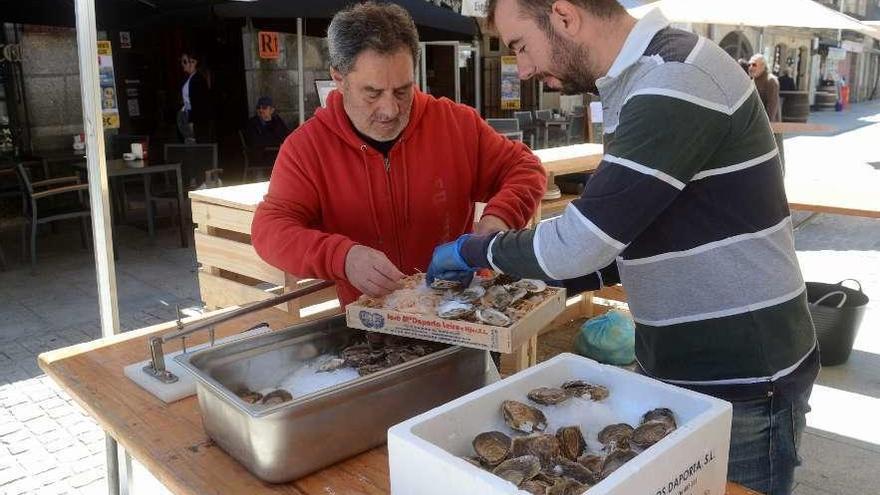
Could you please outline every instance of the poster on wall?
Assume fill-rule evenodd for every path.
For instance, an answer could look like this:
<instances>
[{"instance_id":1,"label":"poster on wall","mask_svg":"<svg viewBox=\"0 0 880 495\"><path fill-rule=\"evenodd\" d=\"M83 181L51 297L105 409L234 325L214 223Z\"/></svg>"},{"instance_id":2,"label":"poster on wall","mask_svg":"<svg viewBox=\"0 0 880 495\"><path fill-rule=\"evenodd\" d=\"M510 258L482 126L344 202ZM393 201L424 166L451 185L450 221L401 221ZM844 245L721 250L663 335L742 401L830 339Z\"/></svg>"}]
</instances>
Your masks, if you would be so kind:
<instances>
[{"instance_id":1,"label":"poster on wall","mask_svg":"<svg viewBox=\"0 0 880 495\"><path fill-rule=\"evenodd\" d=\"M100 93L103 121L103 128L119 128L120 124L112 56L112 50L110 41L97 41L98 54L99 76Z\"/></svg>"},{"instance_id":2,"label":"poster on wall","mask_svg":"<svg viewBox=\"0 0 880 495\"><path fill-rule=\"evenodd\" d=\"M327 99L329 95L336 87L336 82L332 80L315 80L315 87L319 98L320 106L326 109Z\"/></svg>"},{"instance_id":3,"label":"poster on wall","mask_svg":"<svg viewBox=\"0 0 880 495\"><path fill-rule=\"evenodd\" d=\"M515 56L501 56L501 110L516 110L520 109L520 81L518 76L517 65Z\"/></svg>"}]
</instances>

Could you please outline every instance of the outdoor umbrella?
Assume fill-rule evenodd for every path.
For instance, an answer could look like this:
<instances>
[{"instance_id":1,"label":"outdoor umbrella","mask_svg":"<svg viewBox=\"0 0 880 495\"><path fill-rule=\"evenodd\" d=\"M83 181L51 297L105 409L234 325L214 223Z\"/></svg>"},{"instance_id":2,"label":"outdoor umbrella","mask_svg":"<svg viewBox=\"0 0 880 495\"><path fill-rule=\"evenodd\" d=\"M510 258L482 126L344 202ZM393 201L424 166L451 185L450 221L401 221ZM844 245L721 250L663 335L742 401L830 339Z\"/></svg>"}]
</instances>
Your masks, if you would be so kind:
<instances>
[{"instance_id":1,"label":"outdoor umbrella","mask_svg":"<svg viewBox=\"0 0 880 495\"><path fill-rule=\"evenodd\" d=\"M879 31L847 15L824 6L812 0L738 0L734 2L725 0L661 0L628 10L634 16L640 18L653 9L660 8L665 16L672 22L738 25L763 27L768 26L811 28L818 29L834 29L858 31L880 39Z\"/></svg>"}]
</instances>

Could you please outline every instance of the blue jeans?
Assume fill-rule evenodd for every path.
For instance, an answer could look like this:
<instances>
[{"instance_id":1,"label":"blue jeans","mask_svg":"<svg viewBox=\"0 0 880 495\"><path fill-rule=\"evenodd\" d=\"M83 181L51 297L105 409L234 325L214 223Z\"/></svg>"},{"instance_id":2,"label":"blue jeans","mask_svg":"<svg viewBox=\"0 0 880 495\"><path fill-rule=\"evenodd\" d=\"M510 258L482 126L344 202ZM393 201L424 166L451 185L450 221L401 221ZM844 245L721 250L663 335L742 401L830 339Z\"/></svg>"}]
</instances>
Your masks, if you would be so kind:
<instances>
[{"instance_id":1,"label":"blue jeans","mask_svg":"<svg viewBox=\"0 0 880 495\"><path fill-rule=\"evenodd\" d=\"M798 452L801 438L806 425L805 415L810 409L808 401L812 387L811 383L798 385L787 390L775 390L768 392L768 396L756 399L733 402L733 414L727 478L766 495L787 495L791 493L795 469L801 462Z\"/></svg>"}]
</instances>

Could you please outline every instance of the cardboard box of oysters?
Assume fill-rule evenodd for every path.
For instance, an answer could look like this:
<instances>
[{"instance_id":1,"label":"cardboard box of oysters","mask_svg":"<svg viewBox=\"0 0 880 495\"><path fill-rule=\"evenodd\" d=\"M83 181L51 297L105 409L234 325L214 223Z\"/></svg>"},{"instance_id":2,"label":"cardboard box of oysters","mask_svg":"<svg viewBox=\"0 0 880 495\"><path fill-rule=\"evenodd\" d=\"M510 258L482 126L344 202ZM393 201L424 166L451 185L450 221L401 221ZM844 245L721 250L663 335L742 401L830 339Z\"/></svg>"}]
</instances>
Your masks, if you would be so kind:
<instances>
[{"instance_id":1,"label":"cardboard box of oysters","mask_svg":"<svg viewBox=\"0 0 880 495\"><path fill-rule=\"evenodd\" d=\"M498 495L502 494L571 495L586 493L593 495L723 495L725 491L732 408L729 403L573 354L563 354L394 426L387 433L392 494L433 495Z\"/></svg>"},{"instance_id":2,"label":"cardboard box of oysters","mask_svg":"<svg viewBox=\"0 0 880 495\"><path fill-rule=\"evenodd\" d=\"M403 288L382 298L363 297L346 307L347 323L349 327L474 348L509 353L513 352L565 310L565 289L548 286L541 280L513 279L503 274L497 275L490 271L478 273L469 287L461 287L452 282L437 280L430 287L426 284L425 275L420 273L404 278Z\"/></svg>"}]
</instances>

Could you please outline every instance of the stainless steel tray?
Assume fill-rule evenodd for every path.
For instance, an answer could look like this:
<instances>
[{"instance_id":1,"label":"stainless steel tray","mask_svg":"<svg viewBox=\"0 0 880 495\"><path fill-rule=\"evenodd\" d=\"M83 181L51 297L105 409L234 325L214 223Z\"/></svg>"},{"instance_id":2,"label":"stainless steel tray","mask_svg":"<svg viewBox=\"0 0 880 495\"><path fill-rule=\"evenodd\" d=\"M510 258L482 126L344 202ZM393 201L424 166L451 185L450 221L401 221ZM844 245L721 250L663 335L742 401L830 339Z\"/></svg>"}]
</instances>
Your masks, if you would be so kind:
<instances>
[{"instance_id":1,"label":"stainless steel tray","mask_svg":"<svg viewBox=\"0 0 880 495\"><path fill-rule=\"evenodd\" d=\"M203 423L208 435L222 448L261 480L276 483L290 481L384 443L388 428L393 425L486 385L499 378L486 351L456 347L449 347L417 359L271 407L249 405L234 394L244 386L254 391L270 386L302 365L301 355L313 345L321 354L346 346L364 332L347 328L344 316L336 316L175 357L176 361L194 375Z\"/></svg>"}]
</instances>

